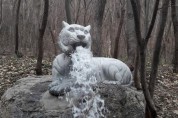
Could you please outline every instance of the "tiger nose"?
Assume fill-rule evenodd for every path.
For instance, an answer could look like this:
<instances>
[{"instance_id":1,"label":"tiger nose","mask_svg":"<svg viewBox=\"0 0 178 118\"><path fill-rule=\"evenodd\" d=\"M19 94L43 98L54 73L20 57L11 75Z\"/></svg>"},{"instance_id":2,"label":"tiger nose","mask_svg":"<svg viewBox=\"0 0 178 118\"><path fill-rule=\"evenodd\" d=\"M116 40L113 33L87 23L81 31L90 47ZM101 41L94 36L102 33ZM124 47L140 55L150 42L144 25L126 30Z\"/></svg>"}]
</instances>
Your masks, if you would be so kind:
<instances>
[{"instance_id":1,"label":"tiger nose","mask_svg":"<svg viewBox=\"0 0 178 118\"><path fill-rule=\"evenodd\" d=\"M83 35L77 35L77 37L81 40L82 40L86 37Z\"/></svg>"}]
</instances>

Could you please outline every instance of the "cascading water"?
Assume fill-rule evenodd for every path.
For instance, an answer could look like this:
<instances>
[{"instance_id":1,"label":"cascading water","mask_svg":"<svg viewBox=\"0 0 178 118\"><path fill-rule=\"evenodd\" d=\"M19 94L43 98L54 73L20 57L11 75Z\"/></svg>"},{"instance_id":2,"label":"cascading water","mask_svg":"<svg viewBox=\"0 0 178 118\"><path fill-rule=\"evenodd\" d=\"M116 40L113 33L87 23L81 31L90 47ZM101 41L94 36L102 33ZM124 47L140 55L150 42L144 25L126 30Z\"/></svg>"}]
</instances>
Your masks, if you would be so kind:
<instances>
[{"instance_id":1,"label":"cascading water","mask_svg":"<svg viewBox=\"0 0 178 118\"><path fill-rule=\"evenodd\" d=\"M98 71L97 66L93 63L92 59L92 55L91 51L80 46L81 47L77 47L76 51L71 55L71 59L73 64L72 69L70 73L72 79L76 79L76 80L75 84L71 87L71 91L67 93L66 98L73 106L73 110L74 118L98 118L105 117L103 113L104 113L105 109L104 104L104 100L101 99L99 93L98 95L96 87L97 83L97 76L96 78Z\"/></svg>"}]
</instances>

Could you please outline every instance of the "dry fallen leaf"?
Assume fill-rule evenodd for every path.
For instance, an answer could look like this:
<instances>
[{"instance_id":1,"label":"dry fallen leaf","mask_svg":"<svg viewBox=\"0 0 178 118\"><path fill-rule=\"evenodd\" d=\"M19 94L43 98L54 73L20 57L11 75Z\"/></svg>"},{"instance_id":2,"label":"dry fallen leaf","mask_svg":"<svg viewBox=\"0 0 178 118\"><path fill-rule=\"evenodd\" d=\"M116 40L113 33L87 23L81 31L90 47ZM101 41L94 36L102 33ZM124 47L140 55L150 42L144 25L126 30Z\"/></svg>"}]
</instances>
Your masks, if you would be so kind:
<instances>
[{"instance_id":1,"label":"dry fallen leaf","mask_svg":"<svg viewBox=\"0 0 178 118\"><path fill-rule=\"evenodd\" d=\"M178 115L178 110L175 110L172 112Z\"/></svg>"}]
</instances>

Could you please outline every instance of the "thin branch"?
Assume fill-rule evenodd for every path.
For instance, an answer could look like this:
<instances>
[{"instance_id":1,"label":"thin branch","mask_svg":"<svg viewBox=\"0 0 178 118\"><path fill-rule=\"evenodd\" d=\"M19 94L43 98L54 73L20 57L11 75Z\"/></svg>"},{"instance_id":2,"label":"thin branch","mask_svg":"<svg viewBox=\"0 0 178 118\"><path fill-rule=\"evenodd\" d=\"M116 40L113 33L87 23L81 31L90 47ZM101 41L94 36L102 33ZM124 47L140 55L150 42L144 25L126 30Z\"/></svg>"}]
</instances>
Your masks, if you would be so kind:
<instances>
[{"instance_id":1,"label":"thin branch","mask_svg":"<svg viewBox=\"0 0 178 118\"><path fill-rule=\"evenodd\" d=\"M88 9L92 1L93 0L90 0L87 6L85 7Z\"/></svg>"},{"instance_id":2,"label":"thin branch","mask_svg":"<svg viewBox=\"0 0 178 118\"><path fill-rule=\"evenodd\" d=\"M38 52L37 63L36 67L35 71L36 69L36 74L38 75L42 75L42 62L44 50L43 49L43 39L47 24L48 18L49 3L49 0L43 0L44 2L44 9L43 7L44 11L43 9L42 23L39 30L38 46Z\"/></svg>"},{"instance_id":3,"label":"thin branch","mask_svg":"<svg viewBox=\"0 0 178 118\"><path fill-rule=\"evenodd\" d=\"M121 18L119 24L116 37L115 39L114 52L113 58L116 58L117 60L119 49L119 42L121 33L124 20L125 12L125 11L122 7L121 13L122 11L121 16Z\"/></svg>"},{"instance_id":4,"label":"thin branch","mask_svg":"<svg viewBox=\"0 0 178 118\"><path fill-rule=\"evenodd\" d=\"M150 76L149 89L151 97L153 98L153 95L156 81L156 77L158 68L159 62L161 46L162 41L165 28L167 17L168 11L168 7L167 7L169 3L169 0L164 0L163 3L163 8L161 12L161 16L160 16L161 18L159 26L158 33L156 40L155 47L153 55L153 57L151 69Z\"/></svg>"},{"instance_id":5,"label":"thin branch","mask_svg":"<svg viewBox=\"0 0 178 118\"><path fill-rule=\"evenodd\" d=\"M49 26L48 28L50 32L52 40L52 41L54 48L54 52L56 56L57 54L56 41L55 42L56 38L56 36L53 31L51 27Z\"/></svg>"},{"instance_id":6,"label":"thin branch","mask_svg":"<svg viewBox=\"0 0 178 118\"><path fill-rule=\"evenodd\" d=\"M172 6L167 6L168 8L173 6L178 7L178 5L170 5ZM157 9L159 10L164 9L162 8L164 7L160 7L160 8Z\"/></svg>"},{"instance_id":7,"label":"thin branch","mask_svg":"<svg viewBox=\"0 0 178 118\"><path fill-rule=\"evenodd\" d=\"M160 0L156 0L154 7L154 9L152 19L149 27L148 32L145 39L145 44L147 45L149 39L153 29L156 19L158 9L159 3Z\"/></svg>"},{"instance_id":8,"label":"thin branch","mask_svg":"<svg viewBox=\"0 0 178 118\"><path fill-rule=\"evenodd\" d=\"M0 27L3 19L3 4L2 0L0 0L0 8L1 6L0 11Z\"/></svg>"},{"instance_id":9,"label":"thin branch","mask_svg":"<svg viewBox=\"0 0 178 118\"><path fill-rule=\"evenodd\" d=\"M79 0L79 5L78 6L77 13L75 21L75 25L77 22L79 17L80 9L81 4L80 6L81 3L81 0Z\"/></svg>"},{"instance_id":10,"label":"thin branch","mask_svg":"<svg viewBox=\"0 0 178 118\"><path fill-rule=\"evenodd\" d=\"M70 5L70 0L65 0L65 5L66 15L67 21L70 25L72 22L71 16Z\"/></svg>"},{"instance_id":11,"label":"thin branch","mask_svg":"<svg viewBox=\"0 0 178 118\"><path fill-rule=\"evenodd\" d=\"M145 99L149 109L151 112L153 117L156 117L157 113L156 115L156 110L155 105L149 91L147 87L146 80L145 66L146 62L146 55L145 51L146 49L145 40L142 40L140 26L140 21L138 13L138 9L137 4L136 5L137 0L129 0L131 1L131 5L133 10L134 17L135 29L137 39L138 47L139 45L140 55L140 62L141 60L140 69L140 73L141 83Z\"/></svg>"},{"instance_id":12,"label":"thin branch","mask_svg":"<svg viewBox=\"0 0 178 118\"><path fill-rule=\"evenodd\" d=\"M18 0L17 5L16 17L15 28L15 53L17 56L18 58L19 56L19 14L20 10L21 0Z\"/></svg>"},{"instance_id":13,"label":"thin branch","mask_svg":"<svg viewBox=\"0 0 178 118\"><path fill-rule=\"evenodd\" d=\"M83 23L85 27L86 25L86 16L90 5L92 1L93 0L90 0L88 4L87 5L86 0L84 0L84 10L85 8L84 15L84 22Z\"/></svg>"},{"instance_id":14,"label":"thin branch","mask_svg":"<svg viewBox=\"0 0 178 118\"><path fill-rule=\"evenodd\" d=\"M141 33L140 26L140 21L138 13L140 12L138 11L137 7L138 9L137 4L135 0L130 0L131 2L132 7L134 16L135 30L136 32L137 42L140 47L142 42L141 34L140 31Z\"/></svg>"}]
</instances>

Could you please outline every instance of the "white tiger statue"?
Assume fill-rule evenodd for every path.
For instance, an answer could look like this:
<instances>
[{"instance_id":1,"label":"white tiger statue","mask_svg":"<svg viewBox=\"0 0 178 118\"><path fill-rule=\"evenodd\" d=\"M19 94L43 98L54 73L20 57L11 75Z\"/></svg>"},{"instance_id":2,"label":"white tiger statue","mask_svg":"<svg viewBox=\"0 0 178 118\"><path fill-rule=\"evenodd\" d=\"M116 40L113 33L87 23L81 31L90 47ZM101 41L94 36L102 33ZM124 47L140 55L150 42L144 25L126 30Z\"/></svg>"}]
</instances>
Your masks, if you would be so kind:
<instances>
[{"instance_id":1,"label":"white tiger statue","mask_svg":"<svg viewBox=\"0 0 178 118\"><path fill-rule=\"evenodd\" d=\"M63 28L59 35L59 39L58 43L63 53L58 55L54 60L53 62L52 71L52 77L53 81L49 86L49 92L53 95L58 96L65 93L63 92L66 91L70 91L70 87L72 84L70 77L70 70L72 63L71 58L71 54L75 51L77 46L81 46L89 50L91 50L91 38L90 31L91 27L90 25L85 27L77 24L69 24L63 21L62 24ZM130 86L132 83L132 74L129 68L126 64L119 60L111 58L97 57L93 57L92 59L97 66L98 66L100 78L102 78L102 80L107 80L113 82L113 81L117 81L119 85Z\"/></svg>"}]
</instances>

